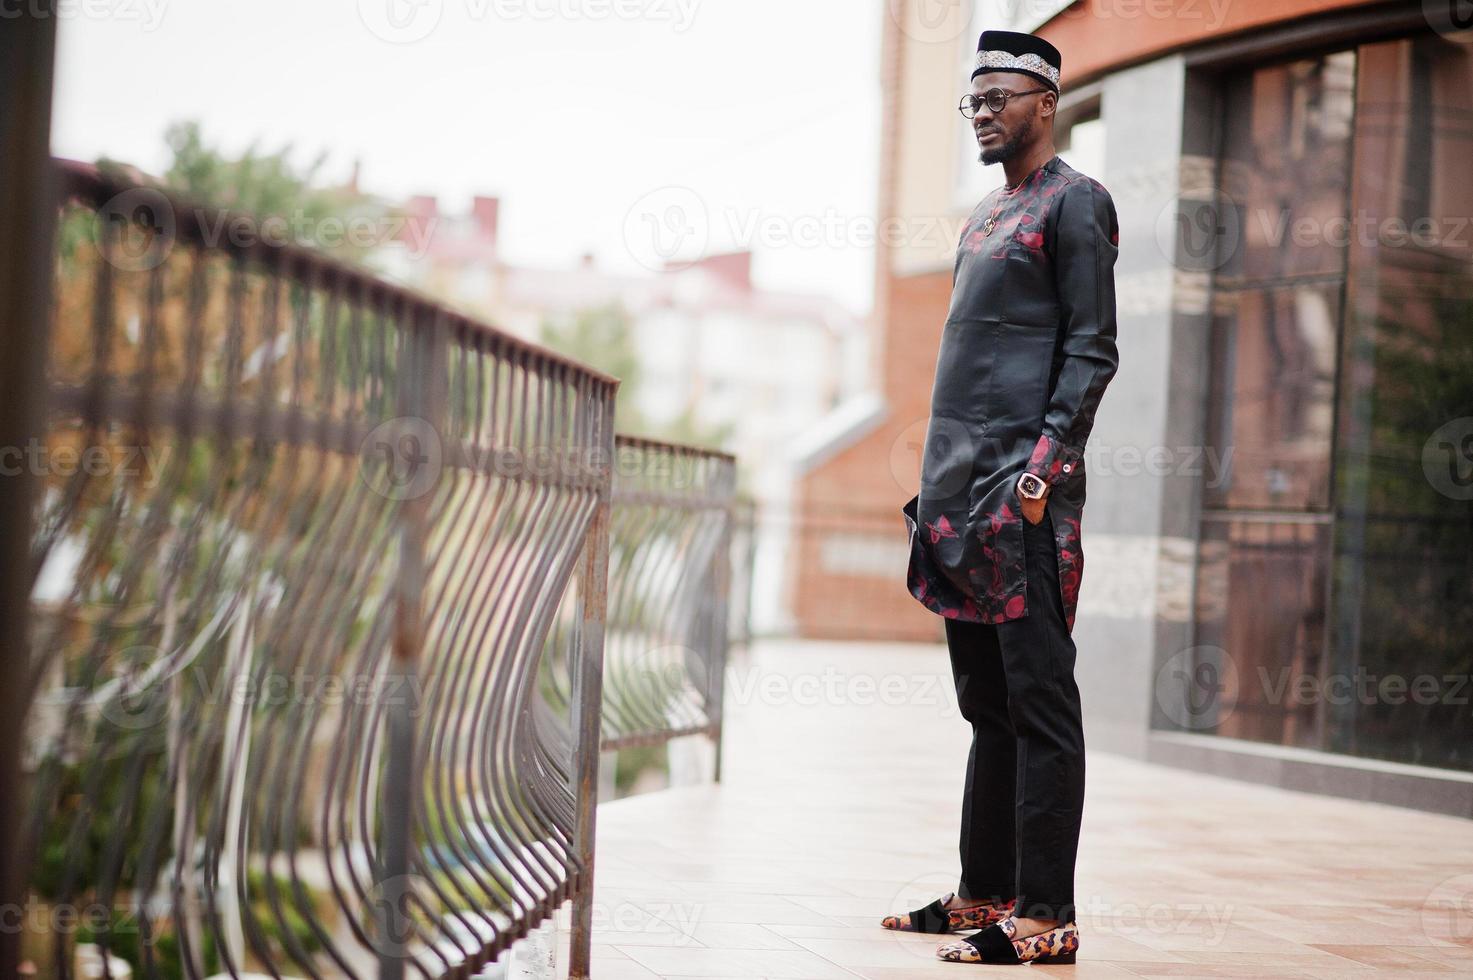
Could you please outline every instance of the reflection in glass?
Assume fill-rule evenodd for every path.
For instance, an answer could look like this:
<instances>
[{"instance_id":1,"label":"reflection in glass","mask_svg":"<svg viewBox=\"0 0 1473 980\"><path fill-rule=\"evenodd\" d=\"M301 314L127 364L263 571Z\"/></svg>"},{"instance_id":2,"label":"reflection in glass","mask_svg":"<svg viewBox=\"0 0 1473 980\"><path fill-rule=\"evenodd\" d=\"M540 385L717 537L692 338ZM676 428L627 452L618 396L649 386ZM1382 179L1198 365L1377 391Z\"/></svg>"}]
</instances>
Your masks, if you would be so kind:
<instances>
[{"instance_id":1,"label":"reflection in glass","mask_svg":"<svg viewBox=\"0 0 1473 980\"><path fill-rule=\"evenodd\" d=\"M1473 157L1473 33L1452 37L1427 36L1362 47L1355 156L1354 206L1368 232L1352 244L1336 460L1337 527L1333 586L1335 617L1330 654L1331 671L1358 678L1369 695L1327 705L1328 746L1338 752L1473 771L1473 494L1473 233L1473 185L1467 161Z\"/></svg>"},{"instance_id":2,"label":"reflection in glass","mask_svg":"<svg viewBox=\"0 0 1473 980\"><path fill-rule=\"evenodd\" d=\"M1197 645L1225 652L1223 675L1233 675L1218 708L1214 734L1305 747L1319 747L1320 735L1315 693L1323 667L1330 530L1328 523L1224 519L1206 521L1202 530L1197 615Z\"/></svg>"},{"instance_id":3,"label":"reflection in glass","mask_svg":"<svg viewBox=\"0 0 1473 980\"><path fill-rule=\"evenodd\" d=\"M1209 410L1210 441L1218 457L1227 461L1221 483L1203 488L1207 506L1240 508L1321 509L1328 507L1336 348L1340 317L1339 285L1308 286L1237 291L1216 297L1212 329L1213 389Z\"/></svg>"},{"instance_id":4,"label":"reflection in glass","mask_svg":"<svg viewBox=\"0 0 1473 980\"><path fill-rule=\"evenodd\" d=\"M1203 730L1229 736L1452 769L1473 770L1473 226L1473 31L1460 36L1419 36L1248 71L1226 82L1221 184L1243 218L1242 245L1221 264L1214 285L1207 440L1230 464L1221 486L1205 486L1196 608L1196 643L1236 673L1234 690ZM1278 226L1326 230L1320 239L1266 233Z\"/></svg>"},{"instance_id":5,"label":"reflection in glass","mask_svg":"<svg viewBox=\"0 0 1473 980\"><path fill-rule=\"evenodd\" d=\"M1237 231L1219 238L1229 253L1220 257L1216 288L1287 277L1342 274L1344 269L1344 221L1347 203L1356 52L1347 51L1268 67L1232 77L1224 86L1224 151L1219 167L1224 210L1230 209Z\"/></svg>"}]
</instances>

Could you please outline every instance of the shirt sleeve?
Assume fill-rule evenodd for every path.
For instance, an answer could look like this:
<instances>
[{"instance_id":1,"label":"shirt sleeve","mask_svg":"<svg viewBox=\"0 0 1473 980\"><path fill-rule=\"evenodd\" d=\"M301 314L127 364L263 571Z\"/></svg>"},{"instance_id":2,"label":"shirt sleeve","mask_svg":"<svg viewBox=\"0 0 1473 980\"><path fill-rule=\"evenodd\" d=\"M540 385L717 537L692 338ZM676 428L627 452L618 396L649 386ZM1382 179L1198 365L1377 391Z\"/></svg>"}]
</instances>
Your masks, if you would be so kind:
<instances>
[{"instance_id":1,"label":"shirt sleeve","mask_svg":"<svg viewBox=\"0 0 1473 980\"><path fill-rule=\"evenodd\" d=\"M1063 361L1044 416L1043 429L1024 469L1052 483L1077 471L1103 392L1118 368L1114 267L1118 252L1118 223L1113 201L1103 186L1087 177L1070 183L1060 195L1055 226L1054 268L1060 305Z\"/></svg>"}]
</instances>

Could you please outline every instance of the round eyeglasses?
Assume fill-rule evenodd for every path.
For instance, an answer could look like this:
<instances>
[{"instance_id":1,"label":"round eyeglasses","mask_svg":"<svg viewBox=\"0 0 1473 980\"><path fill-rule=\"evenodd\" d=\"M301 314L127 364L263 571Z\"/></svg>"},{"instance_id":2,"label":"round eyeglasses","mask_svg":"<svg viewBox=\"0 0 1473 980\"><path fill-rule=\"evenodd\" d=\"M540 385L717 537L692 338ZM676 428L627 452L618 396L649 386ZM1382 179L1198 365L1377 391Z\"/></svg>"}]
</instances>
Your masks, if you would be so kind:
<instances>
[{"instance_id":1,"label":"round eyeglasses","mask_svg":"<svg viewBox=\"0 0 1473 980\"><path fill-rule=\"evenodd\" d=\"M992 88L980 97L974 94L965 95L960 101L958 108L962 115L969 119L974 118L983 103L994 114L1003 112L1009 99L1023 95L1052 91L1047 88L1038 88L1016 92L1009 92L999 88Z\"/></svg>"}]
</instances>

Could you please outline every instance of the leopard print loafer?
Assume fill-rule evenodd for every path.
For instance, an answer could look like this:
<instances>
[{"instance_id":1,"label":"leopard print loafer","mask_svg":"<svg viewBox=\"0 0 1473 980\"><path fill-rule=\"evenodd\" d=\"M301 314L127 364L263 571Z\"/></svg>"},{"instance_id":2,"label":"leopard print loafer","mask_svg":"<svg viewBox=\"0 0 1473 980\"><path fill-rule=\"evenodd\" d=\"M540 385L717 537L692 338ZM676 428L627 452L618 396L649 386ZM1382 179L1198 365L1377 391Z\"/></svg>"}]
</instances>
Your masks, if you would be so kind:
<instances>
[{"instance_id":1,"label":"leopard print loafer","mask_svg":"<svg viewBox=\"0 0 1473 980\"><path fill-rule=\"evenodd\" d=\"M938 957L946 961L992 964L1074 964L1079 946L1079 934L1076 922L1064 923L1046 932L1021 939L1015 939L1016 926L1011 919L1006 919L962 940L943 944L936 951Z\"/></svg>"},{"instance_id":2,"label":"leopard print loafer","mask_svg":"<svg viewBox=\"0 0 1473 980\"><path fill-rule=\"evenodd\" d=\"M925 906L912 912L886 916L881 922L882 927L890 930L929 933L946 933L962 930L985 928L1007 918L1013 910L1013 901L1000 905L985 903L958 909L948 909L944 906L952 899L955 893L949 893Z\"/></svg>"}]
</instances>

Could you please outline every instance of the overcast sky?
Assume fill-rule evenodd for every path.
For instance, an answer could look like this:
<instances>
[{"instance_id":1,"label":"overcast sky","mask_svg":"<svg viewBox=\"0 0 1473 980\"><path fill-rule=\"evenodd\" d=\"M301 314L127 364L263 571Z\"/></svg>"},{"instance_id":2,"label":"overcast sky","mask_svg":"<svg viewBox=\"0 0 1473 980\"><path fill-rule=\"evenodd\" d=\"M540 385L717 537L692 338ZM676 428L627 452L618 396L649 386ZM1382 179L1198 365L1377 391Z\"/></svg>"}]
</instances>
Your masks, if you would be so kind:
<instances>
[{"instance_id":1,"label":"overcast sky","mask_svg":"<svg viewBox=\"0 0 1473 980\"><path fill-rule=\"evenodd\" d=\"M503 245L512 261L558 267L591 250L605 266L637 270L650 260L627 242L639 229L638 210L675 201L713 251L748 241L754 246L759 285L830 295L863 312L872 298L872 254L864 231L873 224L877 180L879 36L887 0L138 0L102 0L77 6L61 23L52 152L89 160L105 154L157 173L166 162L162 131L173 119L198 118L208 139L234 153L257 139L269 150L291 142L303 164L322 149L330 152L327 176L344 180L358 156L365 190L397 198L420 192L440 196L442 210L461 211L475 192L503 197Z\"/></svg>"}]
</instances>

